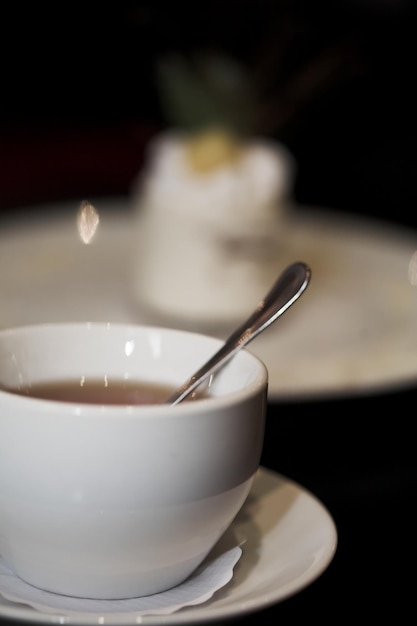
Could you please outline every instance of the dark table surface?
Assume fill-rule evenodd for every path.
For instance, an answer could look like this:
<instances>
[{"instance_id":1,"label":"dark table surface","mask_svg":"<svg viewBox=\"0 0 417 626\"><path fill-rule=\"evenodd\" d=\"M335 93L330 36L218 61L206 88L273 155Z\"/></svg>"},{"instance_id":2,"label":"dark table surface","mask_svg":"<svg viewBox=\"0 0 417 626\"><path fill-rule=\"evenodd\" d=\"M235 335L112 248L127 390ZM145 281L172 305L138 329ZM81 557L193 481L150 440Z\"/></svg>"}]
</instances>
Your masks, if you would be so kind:
<instances>
[{"instance_id":1,"label":"dark table surface","mask_svg":"<svg viewBox=\"0 0 417 626\"><path fill-rule=\"evenodd\" d=\"M413 610L415 578L412 571L417 552L415 527L417 496L417 466L410 409L417 397L417 389L407 389L399 392L366 397L346 398L304 405L270 405L263 462L266 466L290 476L312 491L325 504L332 515L338 529L338 547L333 561L320 578L300 593L265 612L265 616L272 616L284 624L314 615L321 623L330 624L342 619L378 621L388 617L395 623L407 622Z\"/></svg>"}]
</instances>

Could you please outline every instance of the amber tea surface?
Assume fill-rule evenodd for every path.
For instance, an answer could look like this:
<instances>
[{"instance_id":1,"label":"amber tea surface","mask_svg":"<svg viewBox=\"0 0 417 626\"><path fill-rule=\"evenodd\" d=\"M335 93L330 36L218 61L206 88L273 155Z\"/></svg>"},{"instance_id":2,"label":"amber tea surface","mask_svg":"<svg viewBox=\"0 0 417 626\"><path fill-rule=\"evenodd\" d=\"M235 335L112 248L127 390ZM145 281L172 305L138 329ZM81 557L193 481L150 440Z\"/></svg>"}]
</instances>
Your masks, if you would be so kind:
<instances>
[{"instance_id":1,"label":"amber tea surface","mask_svg":"<svg viewBox=\"0 0 417 626\"><path fill-rule=\"evenodd\" d=\"M130 380L95 380L66 380L42 382L23 389L7 389L7 391L24 396L41 399L88 404L111 405L144 405L161 404L167 400L174 390L172 385ZM185 401L195 400L206 397L207 393L198 391L192 394Z\"/></svg>"}]
</instances>

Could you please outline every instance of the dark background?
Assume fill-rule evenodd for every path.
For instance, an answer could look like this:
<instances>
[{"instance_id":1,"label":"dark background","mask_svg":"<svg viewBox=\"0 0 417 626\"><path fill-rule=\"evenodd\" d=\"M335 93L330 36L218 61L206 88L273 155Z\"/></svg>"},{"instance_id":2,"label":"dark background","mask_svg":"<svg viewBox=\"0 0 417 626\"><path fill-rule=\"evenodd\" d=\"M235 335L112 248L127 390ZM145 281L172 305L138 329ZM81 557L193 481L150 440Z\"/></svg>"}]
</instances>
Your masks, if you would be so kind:
<instances>
[{"instance_id":1,"label":"dark background","mask_svg":"<svg viewBox=\"0 0 417 626\"><path fill-rule=\"evenodd\" d=\"M155 87L155 63L164 55L173 51L189 56L200 50L219 52L240 60L255 78L260 100L258 132L286 143L296 158L298 169L295 192L298 202L415 224L416 188L413 177L416 169L415 130L416 4L409 0L341 0L337 2L300 0L235 0L192 3L156 1L92 4L60 3L45 7L38 3L8 3L1 9L0 30L1 97L0 104L0 210L6 210L21 205L65 198L128 193L130 181L140 167L147 138L167 124Z\"/></svg>"},{"instance_id":2,"label":"dark background","mask_svg":"<svg viewBox=\"0 0 417 626\"><path fill-rule=\"evenodd\" d=\"M39 4L6 3L0 11L0 213L9 216L24 211L35 211L38 204L68 199L129 194L132 179L140 169L148 140L167 125L154 84L155 61L172 50L188 55L206 49L231 54L246 64L256 77L262 104L258 132L284 142L294 155L298 166L295 193L299 203L374 217L413 228L417 226L416 155L416 3L406 0L266 1L159 2L105 3L93 5L60 2L44 8ZM414 438L415 389L372 396L303 403L269 405L263 464L300 482L320 498L335 518L340 541L334 561L318 580L292 598L245 621L272 618L286 625L312 619L331 625L347 620L406 624L414 613L416 546L416 499L417 479Z\"/></svg>"}]
</instances>

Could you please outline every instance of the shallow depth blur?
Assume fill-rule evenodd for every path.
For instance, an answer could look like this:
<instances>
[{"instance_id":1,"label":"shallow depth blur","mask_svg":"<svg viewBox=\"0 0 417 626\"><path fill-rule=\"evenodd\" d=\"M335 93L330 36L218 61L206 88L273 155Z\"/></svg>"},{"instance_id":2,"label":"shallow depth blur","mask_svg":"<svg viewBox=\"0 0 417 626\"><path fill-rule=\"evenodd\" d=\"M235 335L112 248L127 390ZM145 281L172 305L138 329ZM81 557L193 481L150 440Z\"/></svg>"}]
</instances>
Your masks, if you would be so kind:
<instances>
[{"instance_id":1,"label":"shallow depth blur","mask_svg":"<svg viewBox=\"0 0 417 626\"><path fill-rule=\"evenodd\" d=\"M147 319L224 335L227 328L216 325L215 314L239 316L245 304L251 311L258 296L260 266L264 280L266 240L278 251L277 270L296 259L312 265L312 280L308 292L274 331L252 345L268 365L270 381L263 466L300 484L320 500L335 519L339 542L334 560L318 579L286 600L236 618L236 624L271 617L286 625L317 615L325 626L343 618L376 620L389 615L394 623L407 622L414 607L414 581L409 573L417 557L415 526L417 475L412 409L417 399L416 276L417 224L415 71L417 11L413 0L260 0L190 3L151 1L78 7L63 3L46 8L7 3L1 13L2 96L0 106L0 326L67 319L141 320L143 285L132 269L152 268ZM294 168L285 172L285 195L275 179L271 185L273 202L256 205L247 191L258 179L248 167L243 194L235 176L236 136L247 149L254 139L284 148ZM175 130L188 130L192 140L175 161L158 161L168 182L162 185L150 167L156 146ZM143 212L143 190L150 179L156 191L148 205L160 211L146 238L154 262L141 263L136 217ZM219 173L220 186L173 201L181 182L190 180L187 154L198 170ZM255 217L274 206L273 221L227 220L222 202L238 189L229 206L252 207ZM201 220L192 232L193 207L208 205L217 235ZM169 226L162 213L169 205L188 210L188 218ZM196 131L222 130L206 143ZM277 559L273 588L279 588L282 563ZM186 257L186 241L193 243L197 257ZM260 543L266 529L251 527ZM0 595L0 624L12 623L3 615ZM216 264L207 273L206 259ZM242 228L233 238L235 224Z\"/></svg>"},{"instance_id":2,"label":"shallow depth blur","mask_svg":"<svg viewBox=\"0 0 417 626\"><path fill-rule=\"evenodd\" d=\"M407 0L343 0L337 3L320 0L313 5L305 0L228 2L213 1L189 7L187 3L133 2L102 7L97 11L84 6L82 11L72 6L42 8L27 6L22 12L10 2L2 11L2 99L0 107L0 206L2 210L46 200L126 193L141 163L148 136L169 124L156 87L155 70L158 60L170 53L189 56L202 51L230 55L240 61L254 76L259 103L257 125L264 134L283 141L296 157L298 170L296 192L299 202L415 222L412 210L417 194L411 177L415 167L414 130L415 99L413 80L415 53L415 4Z\"/></svg>"}]
</instances>

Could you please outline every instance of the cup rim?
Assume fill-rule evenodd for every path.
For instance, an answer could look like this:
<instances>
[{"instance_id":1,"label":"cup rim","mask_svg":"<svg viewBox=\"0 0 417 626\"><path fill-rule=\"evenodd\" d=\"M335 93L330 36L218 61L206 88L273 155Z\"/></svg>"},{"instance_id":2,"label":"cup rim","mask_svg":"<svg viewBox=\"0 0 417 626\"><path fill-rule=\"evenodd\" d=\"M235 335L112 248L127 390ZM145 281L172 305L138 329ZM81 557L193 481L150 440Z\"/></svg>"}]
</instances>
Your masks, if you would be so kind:
<instances>
[{"instance_id":1,"label":"cup rim","mask_svg":"<svg viewBox=\"0 0 417 626\"><path fill-rule=\"evenodd\" d=\"M31 402L33 409L45 412L54 411L58 406L72 414L77 413L81 406L83 416L88 415L110 416L114 415L130 417L152 415L152 417L165 416L168 405L164 404L110 405L78 403L62 400L53 400L36 398L29 396L20 395L0 386L0 399L7 398L9 402L23 405ZM126 322L80 321L65 321L61 322L44 322L14 326L0 329L0 346L3 338L21 335L25 333L64 329L66 330L93 329L101 330L112 328L123 330L137 330L192 336L211 341L219 346L224 341L218 337L196 331L158 325ZM263 390L268 388L268 370L263 360L246 348L243 348L231 358L249 358L255 363L259 371L256 380L241 389L222 395L198 399L198 405L202 410L214 412L220 408L224 408L244 402ZM173 414L194 414L196 403L183 402L169 407Z\"/></svg>"}]
</instances>

